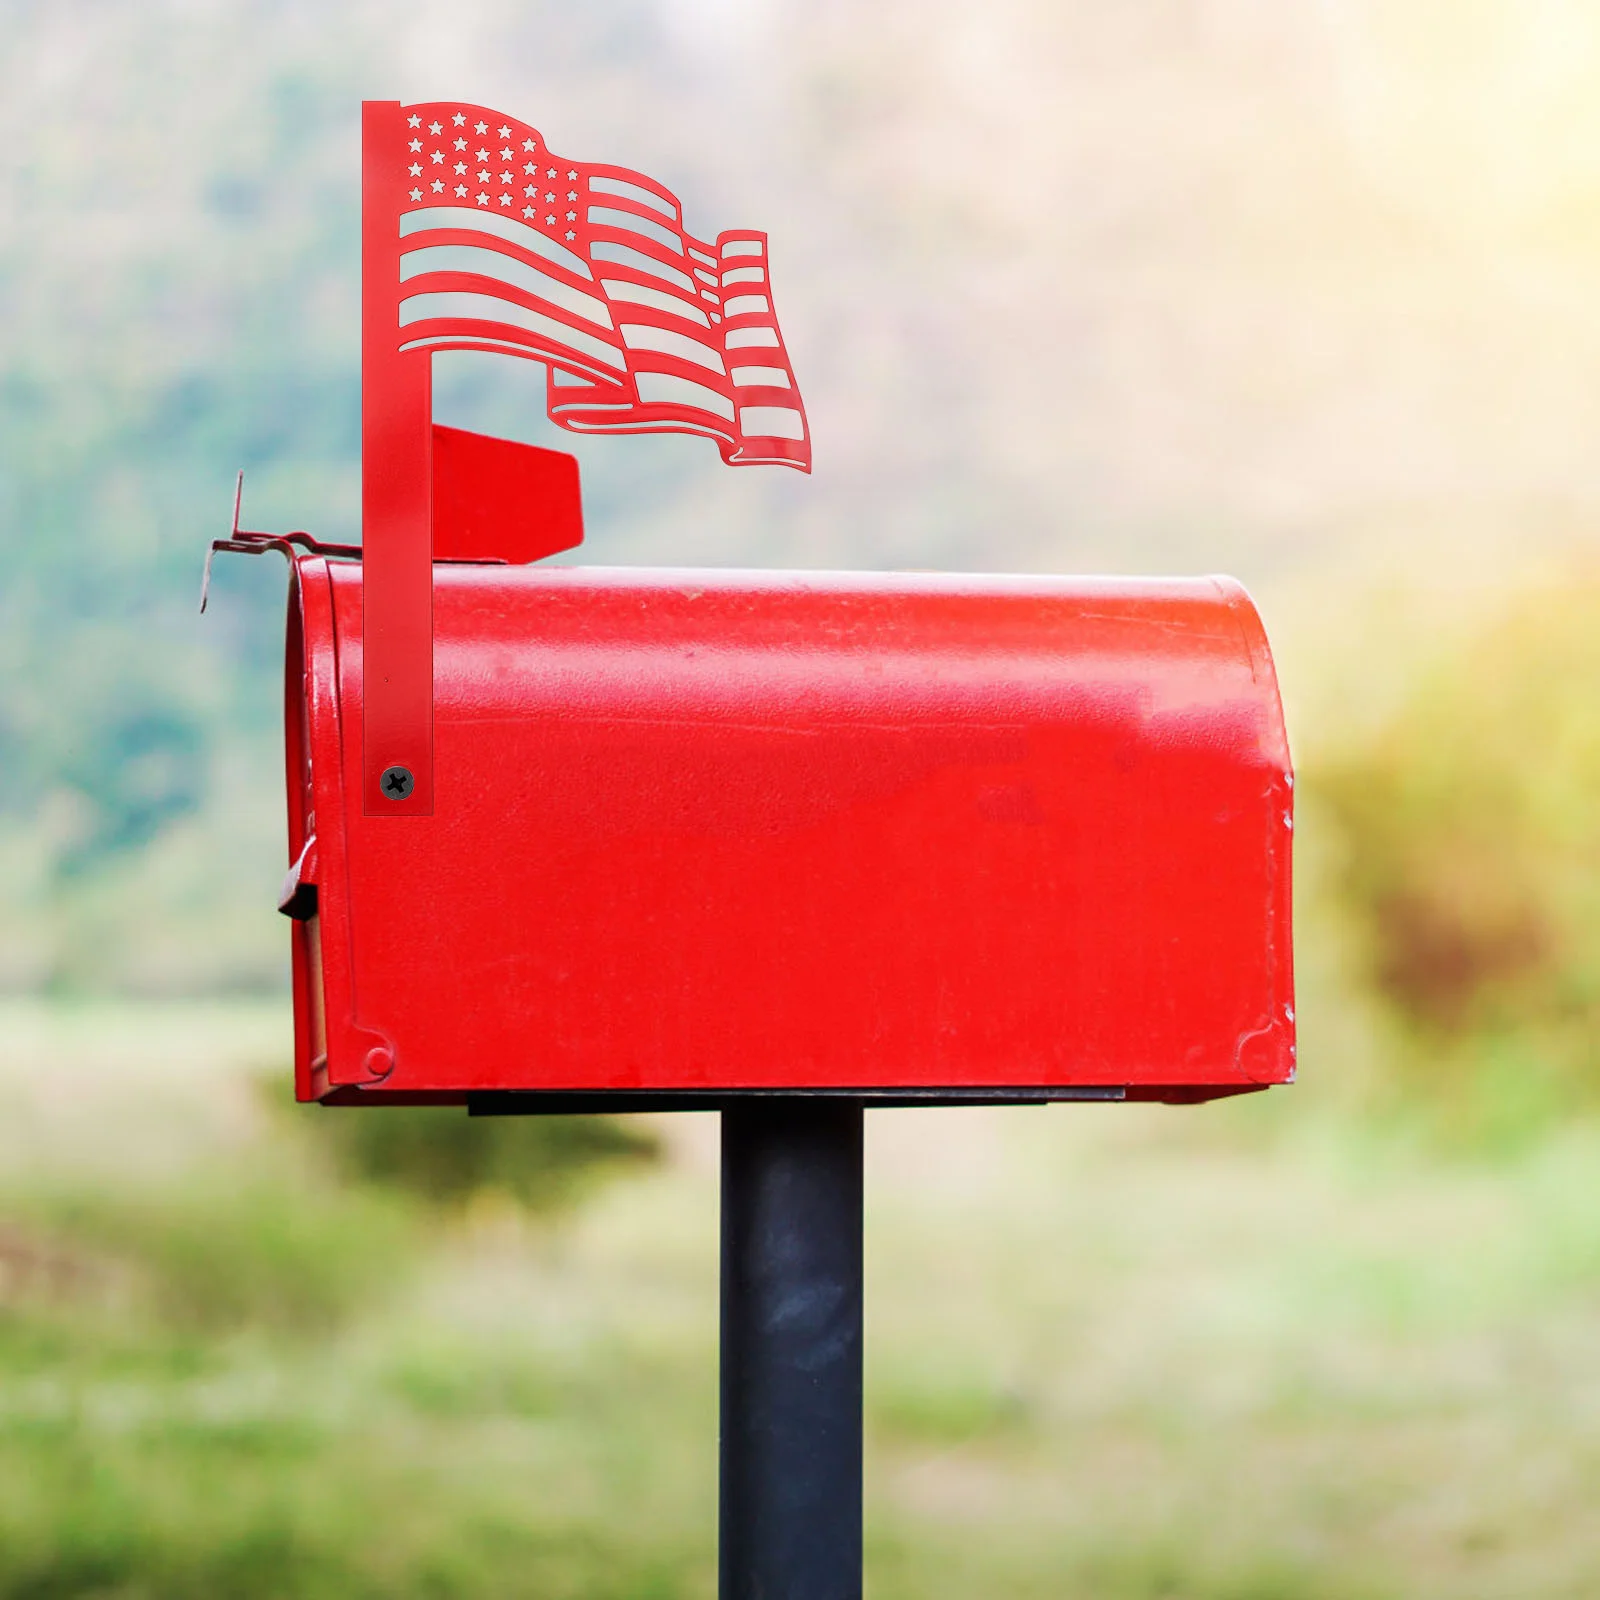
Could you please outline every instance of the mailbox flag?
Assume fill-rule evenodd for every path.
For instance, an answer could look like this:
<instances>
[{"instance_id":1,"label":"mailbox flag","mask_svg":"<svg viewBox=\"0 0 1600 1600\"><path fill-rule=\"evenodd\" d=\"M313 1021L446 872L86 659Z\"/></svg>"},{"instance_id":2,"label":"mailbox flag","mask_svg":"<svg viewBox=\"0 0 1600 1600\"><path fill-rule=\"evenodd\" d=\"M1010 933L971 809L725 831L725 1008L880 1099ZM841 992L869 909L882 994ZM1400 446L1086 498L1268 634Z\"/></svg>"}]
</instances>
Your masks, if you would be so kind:
<instances>
[{"instance_id":1,"label":"mailbox flag","mask_svg":"<svg viewBox=\"0 0 1600 1600\"><path fill-rule=\"evenodd\" d=\"M558 157L527 124L472 104L369 101L363 104L362 330L363 718L363 792L367 811L392 817L430 815L434 809L432 686L433 560L451 547L436 549L432 353L439 349L471 349L540 360L550 369L546 408L552 421L574 432L687 432L709 436L729 465L780 464L811 470L810 432L773 307L765 235L750 230L721 233L711 243L685 231L678 197L638 172ZM512 558L512 548L490 546L473 554ZM410 783L384 787L394 768L410 774Z\"/></svg>"},{"instance_id":2,"label":"mailbox flag","mask_svg":"<svg viewBox=\"0 0 1600 1600\"><path fill-rule=\"evenodd\" d=\"M712 437L728 465L782 463L810 471L810 443L805 414L773 306L766 235L752 230L725 231L709 242L686 231L676 194L634 171L556 156L536 130L509 116L458 102L393 107L364 142L364 290L370 308L365 337L388 340L396 353L472 348L547 362L549 419L574 432L689 432Z\"/></svg>"}]
</instances>

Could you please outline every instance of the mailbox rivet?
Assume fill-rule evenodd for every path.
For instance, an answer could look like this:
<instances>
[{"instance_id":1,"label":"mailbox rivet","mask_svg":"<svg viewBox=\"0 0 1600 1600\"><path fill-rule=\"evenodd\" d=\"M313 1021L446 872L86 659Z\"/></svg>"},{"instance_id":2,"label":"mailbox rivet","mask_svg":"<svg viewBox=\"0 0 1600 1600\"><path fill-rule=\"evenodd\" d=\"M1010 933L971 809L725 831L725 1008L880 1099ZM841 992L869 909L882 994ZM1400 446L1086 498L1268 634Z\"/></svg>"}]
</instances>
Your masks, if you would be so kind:
<instances>
[{"instance_id":1,"label":"mailbox rivet","mask_svg":"<svg viewBox=\"0 0 1600 1600\"><path fill-rule=\"evenodd\" d=\"M397 801L405 800L412 793L415 783L414 775L409 768L401 765L393 765L384 770L380 779L380 790L384 798Z\"/></svg>"}]
</instances>

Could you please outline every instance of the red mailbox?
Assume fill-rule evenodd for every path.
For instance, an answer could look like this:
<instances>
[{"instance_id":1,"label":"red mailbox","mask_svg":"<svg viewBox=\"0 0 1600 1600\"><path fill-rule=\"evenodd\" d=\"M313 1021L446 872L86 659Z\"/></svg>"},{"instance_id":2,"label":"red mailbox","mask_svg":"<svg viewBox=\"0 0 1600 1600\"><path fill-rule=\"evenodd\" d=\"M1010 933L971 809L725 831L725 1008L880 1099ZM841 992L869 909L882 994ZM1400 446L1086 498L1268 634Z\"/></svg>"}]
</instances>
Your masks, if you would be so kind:
<instances>
[{"instance_id":1,"label":"red mailbox","mask_svg":"<svg viewBox=\"0 0 1600 1600\"><path fill-rule=\"evenodd\" d=\"M868 1100L1105 1098L1202 1099L1288 1081L1294 1065L1290 916L1291 769L1272 659L1255 607L1234 582L436 565L434 575L434 813L383 816L363 806L362 566L312 555L294 560L287 658L287 723L298 1089L306 1100L463 1102L481 1095L547 1095L549 1104L711 1104L740 1091L843 1091Z\"/></svg>"},{"instance_id":2,"label":"red mailbox","mask_svg":"<svg viewBox=\"0 0 1600 1600\"><path fill-rule=\"evenodd\" d=\"M362 546L239 529L211 548L291 556L286 708L291 866L280 907L292 919L298 1096L331 1104L464 1103L478 1112L717 1107L723 1111L719 1593L861 1595L862 1106L871 1104L1098 1099L1204 1100L1288 1081L1294 1070L1290 903L1292 773L1271 656L1255 607L1232 581L621 570L526 565L575 547L583 535L577 462L563 455L434 423L431 356L455 348L542 362L549 421L578 433L679 432L711 439L727 464L811 467L811 430L775 311L767 235L747 229L691 232L678 195L641 172L559 156L530 124L480 106L445 101L363 107Z\"/></svg>"}]
</instances>

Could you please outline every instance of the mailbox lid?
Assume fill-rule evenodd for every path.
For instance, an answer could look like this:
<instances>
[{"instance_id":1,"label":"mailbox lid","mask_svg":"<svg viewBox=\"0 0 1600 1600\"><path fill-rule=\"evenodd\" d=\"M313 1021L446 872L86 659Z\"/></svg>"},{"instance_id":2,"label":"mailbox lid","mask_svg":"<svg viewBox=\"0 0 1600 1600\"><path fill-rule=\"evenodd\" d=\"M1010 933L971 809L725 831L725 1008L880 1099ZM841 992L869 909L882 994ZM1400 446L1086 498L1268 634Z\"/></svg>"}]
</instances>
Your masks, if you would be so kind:
<instances>
[{"instance_id":1,"label":"mailbox lid","mask_svg":"<svg viewBox=\"0 0 1600 1600\"><path fill-rule=\"evenodd\" d=\"M318 916L297 934L305 1093L356 1085L390 1095L509 1090L954 1089L1099 1088L1193 1096L1283 1082L1293 1074L1290 861L1292 775L1270 652L1253 604L1232 581L439 566L435 569L436 813L429 817L364 816L360 807L361 568L309 558L300 561L290 664L291 758L317 838Z\"/></svg>"}]
</instances>

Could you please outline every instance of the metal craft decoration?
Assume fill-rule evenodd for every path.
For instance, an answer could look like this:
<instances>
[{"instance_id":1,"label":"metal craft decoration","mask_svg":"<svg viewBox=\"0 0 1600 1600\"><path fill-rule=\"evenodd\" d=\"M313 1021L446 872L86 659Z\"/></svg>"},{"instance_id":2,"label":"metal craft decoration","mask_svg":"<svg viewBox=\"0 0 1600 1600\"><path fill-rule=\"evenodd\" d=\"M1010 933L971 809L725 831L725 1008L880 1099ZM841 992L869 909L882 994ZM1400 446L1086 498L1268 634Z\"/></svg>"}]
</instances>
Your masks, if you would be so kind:
<instances>
[{"instance_id":1,"label":"metal craft decoration","mask_svg":"<svg viewBox=\"0 0 1600 1600\"><path fill-rule=\"evenodd\" d=\"M552 536L511 551L489 542L441 553L438 536L440 440L432 422L431 357L435 350L467 348L547 363L549 420L579 433L683 432L709 437L729 465L782 464L810 471L811 443L805 412L773 305L766 234L746 228L704 239L685 230L681 203L671 190L635 171L558 156L529 124L486 108L455 102L366 102L363 107L363 282L364 806L376 816L427 815L434 808L433 735L432 563L440 557L524 561L572 547ZM472 478L492 500L496 472L480 450Z\"/></svg>"}]
</instances>

